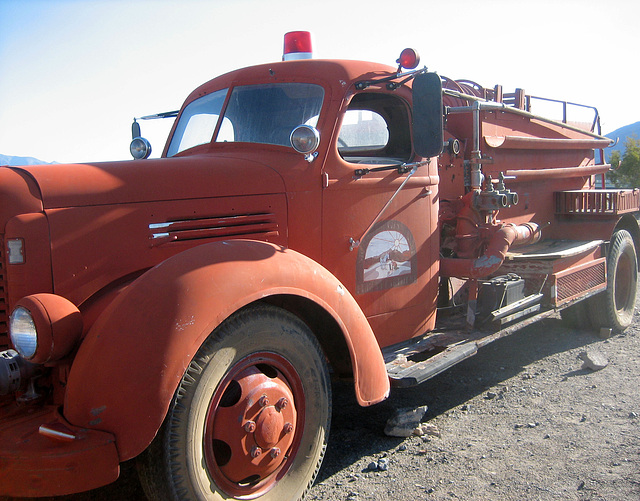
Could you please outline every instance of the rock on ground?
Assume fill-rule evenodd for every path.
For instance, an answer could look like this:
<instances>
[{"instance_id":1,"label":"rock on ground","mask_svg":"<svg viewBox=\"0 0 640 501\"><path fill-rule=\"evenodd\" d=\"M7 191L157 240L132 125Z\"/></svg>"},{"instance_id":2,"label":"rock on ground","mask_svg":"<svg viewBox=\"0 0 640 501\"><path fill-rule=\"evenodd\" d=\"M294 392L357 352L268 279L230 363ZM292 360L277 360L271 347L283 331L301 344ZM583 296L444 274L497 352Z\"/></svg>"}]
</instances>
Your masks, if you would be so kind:
<instances>
[{"instance_id":1,"label":"rock on ground","mask_svg":"<svg viewBox=\"0 0 640 501\"><path fill-rule=\"evenodd\" d=\"M386 435L394 437L408 437L415 433L428 409L427 405L416 408L406 408L398 409L387 422L384 432Z\"/></svg>"},{"instance_id":2,"label":"rock on ground","mask_svg":"<svg viewBox=\"0 0 640 501\"><path fill-rule=\"evenodd\" d=\"M579 354L579 358L583 360L582 369L589 369L595 371L603 369L608 365L608 360L602 353L595 349L588 349L590 350L583 351Z\"/></svg>"}]
</instances>

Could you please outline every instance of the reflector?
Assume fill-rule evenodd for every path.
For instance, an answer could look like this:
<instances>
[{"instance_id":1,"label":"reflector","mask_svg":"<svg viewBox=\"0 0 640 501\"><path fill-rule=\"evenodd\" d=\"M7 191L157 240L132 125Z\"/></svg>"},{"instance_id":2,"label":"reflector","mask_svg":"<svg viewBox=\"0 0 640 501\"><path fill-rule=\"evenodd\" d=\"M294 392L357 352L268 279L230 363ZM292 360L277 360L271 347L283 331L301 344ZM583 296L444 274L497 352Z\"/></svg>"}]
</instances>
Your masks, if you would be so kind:
<instances>
[{"instance_id":1,"label":"reflector","mask_svg":"<svg viewBox=\"0 0 640 501\"><path fill-rule=\"evenodd\" d=\"M312 58L312 50L311 33L306 31L295 31L286 33L284 37L284 41L283 60L308 59Z\"/></svg>"},{"instance_id":2,"label":"reflector","mask_svg":"<svg viewBox=\"0 0 640 501\"><path fill-rule=\"evenodd\" d=\"M409 69L413 69L417 67L420 61L420 58L416 50L409 48L405 48L401 53L400 58L396 61L402 68Z\"/></svg>"},{"instance_id":3,"label":"reflector","mask_svg":"<svg viewBox=\"0 0 640 501\"><path fill-rule=\"evenodd\" d=\"M20 238L15 239L11 239L7 240L7 246L8 264L22 264L25 262L24 249L24 240Z\"/></svg>"}]
</instances>

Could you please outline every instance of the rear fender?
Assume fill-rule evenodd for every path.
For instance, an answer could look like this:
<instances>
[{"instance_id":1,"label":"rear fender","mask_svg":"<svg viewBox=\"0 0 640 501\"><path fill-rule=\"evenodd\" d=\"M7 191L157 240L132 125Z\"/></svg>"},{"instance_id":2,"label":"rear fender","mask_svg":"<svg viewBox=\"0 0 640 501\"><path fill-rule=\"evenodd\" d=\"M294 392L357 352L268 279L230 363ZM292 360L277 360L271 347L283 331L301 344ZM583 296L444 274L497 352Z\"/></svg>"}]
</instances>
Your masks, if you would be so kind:
<instances>
[{"instance_id":1,"label":"rear fender","mask_svg":"<svg viewBox=\"0 0 640 501\"><path fill-rule=\"evenodd\" d=\"M89 331L79 350L69 375L64 407L65 417L76 426L106 431L115 435L121 460L126 460L142 452L154 437L165 416L175 391L188 365L201 345L214 329L234 312L250 303L274 295L289 295L303 297L316 303L332 316L341 329L349 350L355 379L356 397L362 406L382 401L389 393L389 383L380 349L365 316L351 295L330 272L314 261L294 251L258 241L234 240L202 245L178 254L145 273L111 303Z\"/></svg>"}]
</instances>

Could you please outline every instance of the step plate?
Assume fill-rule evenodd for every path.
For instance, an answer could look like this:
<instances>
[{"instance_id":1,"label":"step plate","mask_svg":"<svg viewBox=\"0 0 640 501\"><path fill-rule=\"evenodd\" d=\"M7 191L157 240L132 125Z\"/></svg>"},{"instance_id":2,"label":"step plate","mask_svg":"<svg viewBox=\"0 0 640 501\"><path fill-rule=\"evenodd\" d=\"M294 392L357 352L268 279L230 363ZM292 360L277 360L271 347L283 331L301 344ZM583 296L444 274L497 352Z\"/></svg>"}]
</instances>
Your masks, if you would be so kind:
<instances>
[{"instance_id":1,"label":"step plate","mask_svg":"<svg viewBox=\"0 0 640 501\"><path fill-rule=\"evenodd\" d=\"M386 364L388 374L394 386L405 387L417 385L433 377L463 360L477 354L478 347L475 342L469 342L450 347L421 362L414 362L403 356L401 356Z\"/></svg>"}]
</instances>

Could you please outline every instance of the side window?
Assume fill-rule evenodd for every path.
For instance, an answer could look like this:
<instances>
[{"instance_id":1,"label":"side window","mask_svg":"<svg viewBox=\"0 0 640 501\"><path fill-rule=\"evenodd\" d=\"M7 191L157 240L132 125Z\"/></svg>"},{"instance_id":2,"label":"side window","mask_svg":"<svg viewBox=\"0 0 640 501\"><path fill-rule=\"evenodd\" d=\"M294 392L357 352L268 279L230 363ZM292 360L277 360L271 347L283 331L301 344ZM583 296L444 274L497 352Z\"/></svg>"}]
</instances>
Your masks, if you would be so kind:
<instances>
[{"instance_id":1,"label":"side window","mask_svg":"<svg viewBox=\"0 0 640 501\"><path fill-rule=\"evenodd\" d=\"M411 144L408 109L406 103L398 97L387 94L364 93L354 96L343 118L338 140L338 152L346 161L354 163L393 164L407 162L411 156Z\"/></svg>"},{"instance_id":2,"label":"side window","mask_svg":"<svg viewBox=\"0 0 640 501\"><path fill-rule=\"evenodd\" d=\"M387 145L389 138L389 133L387 124L383 117L374 111L349 109L345 115L339 137L339 145L346 148L360 148L368 150L381 150Z\"/></svg>"}]
</instances>

